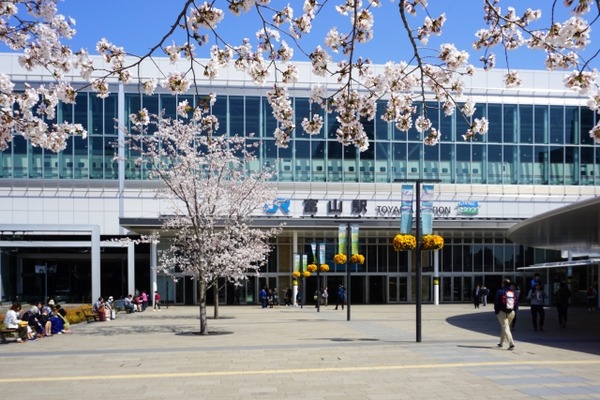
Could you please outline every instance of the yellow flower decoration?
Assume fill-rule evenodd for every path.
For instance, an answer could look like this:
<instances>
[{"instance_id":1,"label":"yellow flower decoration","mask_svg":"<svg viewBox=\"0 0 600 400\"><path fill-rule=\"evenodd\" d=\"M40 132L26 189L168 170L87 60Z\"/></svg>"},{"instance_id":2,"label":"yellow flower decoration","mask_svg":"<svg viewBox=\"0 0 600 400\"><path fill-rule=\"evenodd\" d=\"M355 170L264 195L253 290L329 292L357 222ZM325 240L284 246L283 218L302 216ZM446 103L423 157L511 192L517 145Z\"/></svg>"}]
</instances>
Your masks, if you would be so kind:
<instances>
[{"instance_id":1,"label":"yellow flower decoration","mask_svg":"<svg viewBox=\"0 0 600 400\"><path fill-rule=\"evenodd\" d=\"M299 278L301 274L300 273L299 271L295 271L292 273L292 277L295 278Z\"/></svg>"},{"instance_id":2,"label":"yellow flower decoration","mask_svg":"<svg viewBox=\"0 0 600 400\"><path fill-rule=\"evenodd\" d=\"M443 248L444 244L444 238L438 235L430 234L428 235L424 235L422 238L422 250L437 250Z\"/></svg>"},{"instance_id":3,"label":"yellow flower decoration","mask_svg":"<svg viewBox=\"0 0 600 400\"><path fill-rule=\"evenodd\" d=\"M408 234L397 234L393 240L393 244L395 251L407 251L414 250L417 244L415 236Z\"/></svg>"},{"instance_id":4,"label":"yellow flower decoration","mask_svg":"<svg viewBox=\"0 0 600 400\"><path fill-rule=\"evenodd\" d=\"M316 272L317 268L317 265L313 263L312 263L308 265L307 266L307 271L312 272L310 273L315 272Z\"/></svg>"},{"instance_id":5,"label":"yellow flower decoration","mask_svg":"<svg viewBox=\"0 0 600 400\"><path fill-rule=\"evenodd\" d=\"M303 271L303 275L306 279L307 278L311 276L311 272L307 271Z\"/></svg>"},{"instance_id":6,"label":"yellow flower decoration","mask_svg":"<svg viewBox=\"0 0 600 400\"><path fill-rule=\"evenodd\" d=\"M347 260L347 256L346 255L342 253L339 253L335 255L333 259L335 264L339 264L341 265L346 264Z\"/></svg>"},{"instance_id":7,"label":"yellow flower decoration","mask_svg":"<svg viewBox=\"0 0 600 400\"><path fill-rule=\"evenodd\" d=\"M328 272L329 270L329 265L324 263L320 265L320 271L323 272Z\"/></svg>"},{"instance_id":8,"label":"yellow flower decoration","mask_svg":"<svg viewBox=\"0 0 600 400\"><path fill-rule=\"evenodd\" d=\"M351 257L350 262L354 264L364 264L365 260L365 258L363 255L359 254L353 254Z\"/></svg>"}]
</instances>

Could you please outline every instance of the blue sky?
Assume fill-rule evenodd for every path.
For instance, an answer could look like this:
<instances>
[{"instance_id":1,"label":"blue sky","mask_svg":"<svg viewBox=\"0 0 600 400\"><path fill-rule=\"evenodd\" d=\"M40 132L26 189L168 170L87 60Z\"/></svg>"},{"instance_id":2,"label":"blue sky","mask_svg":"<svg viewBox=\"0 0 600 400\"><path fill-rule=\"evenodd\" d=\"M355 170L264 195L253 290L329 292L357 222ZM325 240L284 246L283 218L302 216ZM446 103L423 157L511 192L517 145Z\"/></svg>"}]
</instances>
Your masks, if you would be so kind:
<instances>
[{"instance_id":1,"label":"blue sky","mask_svg":"<svg viewBox=\"0 0 600 400\"><path fill-rule=\"evenodd\" d=\"M74 49L85 48L95 55L95 44L100 38L105 37L117 45L125 47L128 52L138 54L146 51L160 40L174 22L182 2L171 0L102 0L65 0L59 3L59 12L76 19L78 32L75 38L69 42ZM447 19L443 41L453 43L460 49L465 49L471 53L470 62L477 66L480 54L474 53L471 46L477 30L484 27L482 16L482 0L429 0L430 9L434 17L445 11ZM360 47L359 55L370 58L377 63L406 60L410 57L410 53L397 9L397 2L392 3L388 0L382 0L383 7L374 10L375 18L375 38L367 45ZM219 27L220 34L234 43L239 43L243 37L253 38L258 26L256 18L251 15L245 14L238 18L227 12L225 18ZM330 13L319 18L309 38L309 49L321 44L326 31L333 25L337 26L339 31L343 31L348 19ZM524 50L509 53L511 68L534 69L543 69L543 53ZM503 0L502 4L516 4L518 13L527 7L540 8L547 12L552 0ZM600 25L592 33L592 43L587 52L591 54L597 50L600 42ZM301 0L274 0L273 4L296 4L301 5ZM430 46L438 47L442 41L434 37L430 42ZM422 21L423 13L419 17L411 19L415 27ZM503 65L503 54L497 53L499 67ZM600 60L596 60L590 65L600 68ZM557 8L563 9L562 0L558 0ZM563 11L560 20L566 19L567 13ZM198 55L203 57L207 54L199 49ZM222 0L217 0L217 3L226 3ZM333 0L335 4L340 2Z\"/></svg>"}]
</instances>

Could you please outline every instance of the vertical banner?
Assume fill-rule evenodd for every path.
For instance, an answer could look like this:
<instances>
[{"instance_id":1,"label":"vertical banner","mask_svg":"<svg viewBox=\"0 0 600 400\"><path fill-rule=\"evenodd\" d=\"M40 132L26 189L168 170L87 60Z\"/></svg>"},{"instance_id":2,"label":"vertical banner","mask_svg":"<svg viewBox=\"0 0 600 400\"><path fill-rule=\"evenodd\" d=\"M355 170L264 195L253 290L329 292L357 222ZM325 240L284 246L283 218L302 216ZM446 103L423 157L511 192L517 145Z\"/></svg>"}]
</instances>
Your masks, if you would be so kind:
<instances>
[{"instance_id":1,"label":"vertical banner","mask_svg":"<svg viewBox=\"0 0 600 400\"><path fill-rule=\"evenodd\" d=\"M325 242L321 242L319 245L319 255L318 262L321 264L325 263L326 251L325 252L326 248Z\"/></svg>"},{"instance_id":2,"label":"vertical banner","mask_svg":"<svg viewBox=\"0 0 600 400\"><path fill-rule=\"evenodd\" d=\"M359 226L357 225L351 225L351 241L352 239L351 246L352 253L351 255L355 254L359 254L358 244L359 238Z\"/></svg>"},{"instance_id":3,"label":"vertical banner","mask_svg":"<svg viewBox=\"0 0 600 400\"><path fill-rule=\"evenodd\" d=\"M317 243L313 241L311 243L312 259L315 264L319 261L316 260L317 253L316 255L317 249Z\"/></svg>"},{"instance_id":4,"label":"vertical banner","mask_svg":"<svg viewBox=\"0 0 600 400\"><path fill-rule=\"evenodd\" d=\"M341 254L345 254L346 252L346 225L344 224L340 224L338 230L338 253Z\"/></svg>"},{"instance_id":5,"label":"vertical banner","mask_svg":"<svg viewBox=\"0 0 600 400\"><path fill-rule=\"evenodd\" d=\"M301 255L297 254L294 254L294 271L300 271L300 265Z\"/></svg>"},{"instance_id":6,"label":"vertical banner","mask_svg":"<svg viewBox=\"0 0 600 400\"><path fill-rule=\"evenodd\" d=\"M423 235L427 235L432 234L433 212L433 203L434 185L422 185L421 202L421 223L422 231Z\"/></svg>"},{"instance_id":7,"label":"vertical banner","mask_svg":"<svg viewBox=\"0 0 600 400\"><path fill-rule=\"evenodd\" d=\"M406 185L402 185L401 209L400 233L405 234L410 234L412 230L412 212L413 190L414 190L413 185Z\"/></svg>"}]
</instances>

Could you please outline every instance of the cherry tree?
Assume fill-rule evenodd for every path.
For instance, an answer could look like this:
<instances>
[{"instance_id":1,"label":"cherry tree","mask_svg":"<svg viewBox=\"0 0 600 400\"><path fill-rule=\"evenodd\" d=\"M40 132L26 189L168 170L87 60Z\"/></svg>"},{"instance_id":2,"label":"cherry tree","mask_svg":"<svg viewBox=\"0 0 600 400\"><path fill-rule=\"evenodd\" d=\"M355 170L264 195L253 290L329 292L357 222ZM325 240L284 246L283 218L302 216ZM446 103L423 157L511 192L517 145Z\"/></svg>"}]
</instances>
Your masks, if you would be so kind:
<instances>
[{"instance_id":1,"label":"cherry tree","mask_svg":"<svg viewBox=\"0 0 600 400\"><path fill-rule=\"evenodd\" d=\"M139 85L141 91L151 95L159 84L174 94L197 90L196 84L216 78L223 67L233 65L265 90L278 125L273 133L279 146L287 147L294 130L302 130L309 135L318 133L323 127L322 112L333 113L339 124L336 134L340 144L357 146L362 152L369 147L369 139L362 121L375 119L376 101L384 99L387 105L381 118L395 126L400 135L413 127L422 134L425 145L435 145L443 137L428 117L432 100L440 105L445 115L459 114L467 120L469 128L463 136L466 141L488 132L487 118L473 118L477 105L464 95L465 84L462 78L496 67L497 53L506 61L505 86L517 87L522 83L517 71L510 68L510 52L520 48L544 52L546 70L565 70L564 83L566 87L588 96L590 109L600 111L600 91L597 83L598 71L589 65L597 54L593 50L587 60L583 55L590 42L591 27L598 21L599 2L590 0L548 0L551 6L547 15L536 9L524 8L515 0L482 0L481 29L474 33L473 49L465 50L443 41L446 13L432 14L427 0L391 0L388 5L379 0L304 0L285 5L273 0L225 0L173 2L173 23L170 29L152 40L146 54L132 54L104 38L99 40L95 50L102 58L100 64L84 49L74 51L65 43L75 34L74 21L58 13L55 0L13 0L0 2L0 41L14 51L22 52L19 61L26 69L45 68L55 77L55 82L18 91L8 76L0 73L0 147L5 149L15 133L23 135L34 145L57 151L65 148L65 139L71 135L86 135L85 128L77 124L55 123L55 107L60 102L75 102L77 92L64 75L77 72L100 97L108 96L110 81ZM391 60L381 69L375 68L369 59L361 56L361 48L375 36L374 10L378 7L386 7L399 16L396 26L376 26L381 34L393 33L411 49L405 59ZM295 122L289 89L298 79L297 59L311 62L313 75L332 77L338 84L326 87L313 85L310 114ZM146 80L136 74L140 66L166 56L173 63L187 62L187 69L165 70L161 81ZM226 38L220 34L220 25L230 18L244 18L248 21L257 21L254 38L251 26L240 38ZM329 28L319 44L306 40L316 23L328 25L331 12L341 15L346 22ZM588 133L600 143L600 123ZM441 37L442 44L434 48L428 45L433 37ZM560 8L571 12L566 20L559 19ZM471 53L482 55L474 62Z\"/></svg>"},{"instance_id":2,"label":"cherry tree","mask_svg":"<svg viewBox=\"0 0 600 400\"><path fill-rule=\"evenodd\" d=\"M218 318L218 301L219 280L239 285L251 275L256 275L271 251L269 240L279 232L278 228L262 229L251 227L253 213L261 208L275 197L274 187L268 182L272 172L266 169L253 173L248 172L247 163L254 160L252 148L248 149L243 139L237 137L211 136L212 120L201 113L190 114L190 121L155 118L139 119L137 115L131 115L135 128L128 135L131 147L140 153L135 162L152 164L151 178L160 180L164 184L156 194L170 204L161 229L170 245L160 253L158 270L171 275L182 273L197 281L199 290L200 334L208 334L206 311L206 292L213 286L215 294L215 317ZM186 109L180 109L180 116L188 117ZM148 135L148 129L155 126L156 130L152 135Z\"/></svg>"}]
</instances>

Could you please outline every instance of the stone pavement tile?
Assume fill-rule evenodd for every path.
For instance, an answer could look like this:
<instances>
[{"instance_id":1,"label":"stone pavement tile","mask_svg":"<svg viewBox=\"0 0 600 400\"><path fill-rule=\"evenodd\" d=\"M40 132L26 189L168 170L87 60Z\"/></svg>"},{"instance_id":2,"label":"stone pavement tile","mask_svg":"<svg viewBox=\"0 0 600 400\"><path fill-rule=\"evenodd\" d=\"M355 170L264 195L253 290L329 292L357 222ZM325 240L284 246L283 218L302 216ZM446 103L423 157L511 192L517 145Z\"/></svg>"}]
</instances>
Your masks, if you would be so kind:
<instances>
[{"instance_id":1,"label":"stone pavement tile","mask_svg":"<svg viewBox=\"0 0 600 400\"><path fill-rule=\"evenodd\" d=\"M197 307L173 307L160 313L147 312L131 315L119 315L115 321L75 325L71 334L23 345L0 345L0 393L11 397L32 397L38 395L37 388L42 384L46 389L44 400L64 399L67 392L92 399L166 399L186 397L213 399L346 399L463 399L484 391L487 398L530 399L529 386L521 385L521 377L544 378L548 388L552 377L561 376L565 380L553 382L552 394L559 388L573 391L561 397L579 396L587 390L591 399L599 385L600 324L587 321L585 333L577 330L572 341L564 332L546 336L542 342L531 333L520 333L517 352L494 349L498 336L497 322L492 312L475 312L466 305L424 306L423 311L423 343L415 343L414 306L387 305L382 306L352 306L352 321L346 321L346 314L327 310L316 314L315 309L283 307L266 310L249 306L221 308L222 320L209 319L209 329L213 334L202 338L191 333L198 330ZM573 325L578 324L577 313L572 313ZM526 324L528 315L523 313L522 324ZM519 382L510 386L511 378Z\"/></svg>"}]
</instances>

